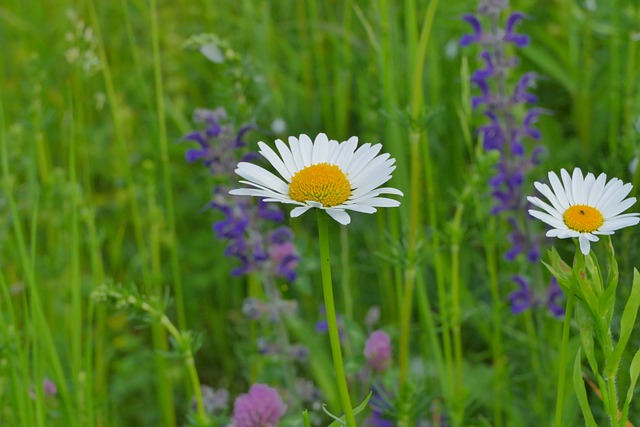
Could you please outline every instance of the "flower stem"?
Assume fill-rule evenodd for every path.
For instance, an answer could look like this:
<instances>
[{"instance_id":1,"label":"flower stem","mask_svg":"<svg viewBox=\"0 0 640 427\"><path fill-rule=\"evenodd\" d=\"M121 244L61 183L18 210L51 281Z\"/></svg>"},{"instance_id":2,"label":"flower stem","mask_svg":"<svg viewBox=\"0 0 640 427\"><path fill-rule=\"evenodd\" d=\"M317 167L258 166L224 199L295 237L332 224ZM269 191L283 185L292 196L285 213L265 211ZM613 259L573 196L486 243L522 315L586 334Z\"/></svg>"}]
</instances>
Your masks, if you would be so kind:
<instances>
[{"instance_id":1,"label":"flower stem","mask_svg":"<svg viewBox=\"0 0 640 427\"><path fill-rule=\"evenodd\" d=\"M335 309L331 275L330 254L330 249L328 231L328 218L327 213L318 208L318 227L320 251L320 257L324 299L332 354L338 389L340 399L345 418L349 427L356 427L355 418L351 404L344 368L341 349Z\"/></svg>"},{"instance_id":2,"label":"flower stem","mask_svg":"<svg viewBox=\"0 0 640 427\"><path fill-rule=\"evenodd\" d=\"M556 404L555 425L557 427L562 426L562 414L565 391L566 370L567 362L567 354L571 320L575 303L575 297L573 283L572 284L568 294L565 315L560 353L558 384Z\"/></svg>"}]
</instances>

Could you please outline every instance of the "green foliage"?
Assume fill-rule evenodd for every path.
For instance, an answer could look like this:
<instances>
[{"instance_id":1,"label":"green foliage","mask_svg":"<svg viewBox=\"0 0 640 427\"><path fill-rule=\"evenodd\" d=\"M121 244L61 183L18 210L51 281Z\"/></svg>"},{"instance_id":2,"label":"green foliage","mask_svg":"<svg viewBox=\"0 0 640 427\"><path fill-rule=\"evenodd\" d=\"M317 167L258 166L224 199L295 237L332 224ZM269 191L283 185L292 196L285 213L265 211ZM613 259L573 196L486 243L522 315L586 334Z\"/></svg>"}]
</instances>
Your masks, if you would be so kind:
<instances>
[{"instance_id":1,"label":"green foliage","mask_svg":"<svg viewBox=\"0 0 640 427\"><path fill-rule=\"evenodd\" d=\"M357 134L362 142L380 142L398 161L392 184L405 193L400 210L381 210L374 216L356 214L348 230L331 233L337 310L345 315L350 342L344 356L351 385L357 384L364 362L365 313L374 304L381 309L380 327L393 331L395 363L385 381L401 410L412 397L393 388L407 271L415 272L415 290L408 319L409 388L429 391L412 416L427 419L436 411L460 425L529 426L547 425L553 414L558 365L561 324L544 309L548 273L532 269L523 257L509 264L501 256L510 245L508 224L503 216L491 216L488 179L493 176L497 153L484 151L476 133L487 118L471 110L469 97L479 94L468 78L481 64L475 47L459 48L459 37L471 29L458 17L475 11L477 1L371 1L317 2L312 0L187 2L5 0L0 11L0 171L0 425L43 426L171 426L202 422L190 408L197 391L185 363L193 363L199 382L230 391L231 402L217 421L227 422L233 399L255 382L279 377L263 373L283 361L258 354L256 328L242 313L242 300L252 293L250 279L230 276L234 264L222 255L226 243L215 240L210 224L221 218L207 207L215 181L204 168L183 161L189 143L180 140L190 129L193 109L224 107L235 124L252 123L256 129L245 136L250 148L293 134L325 131L338 140ZM528 194L549 170L578 165L629 181L640 189L640 167L632 176L627 166L639 152L640 85L637 80L640 9L634 0L599 2L590 10L587 2L513 0L510 7L530 16L517 30L531 36L531 46L517 51L521 59L517 70L538 72L539 106L549 111L538 122L547 156L524 177ZM558 239L545 261L565 294L577 287L576 331L581 349L573 365L573 387L579 399L568 399L566 415L588 403L597 426L606 424L599 398L582 381L582 355L598 387L607 395L604 372L618 372L623 418L638 419L640 406L632 397L640 371L636 315L640 300L637 272L629 277L638 257L638 230L629 229L601 239L598 257L576 258L573 266L561 260L573 246ZM310 348L308 363L296 367L301 376L312 380L333 412L338 405L326 337L313 330L322 306L315 232L312 222L302 218L290 221L302 259L296 283L276 285L285 298L298 300L300 311L286 322L287 333ZM526 273L540 306L516 316L508 310L513 274ZM308 401L309 421L325 426L332 421ZM46 378L57 384L57 395L47 395L41 386ZM299 410L282 423L300 424ZM275 119L283 119L286 131L271 127ZM533 224L529 231L542 239L544 231ZM283 396L298 393L277 383ZM137 283L136 287L105 285L111 283Z\"/></svg>"}]
</instances>

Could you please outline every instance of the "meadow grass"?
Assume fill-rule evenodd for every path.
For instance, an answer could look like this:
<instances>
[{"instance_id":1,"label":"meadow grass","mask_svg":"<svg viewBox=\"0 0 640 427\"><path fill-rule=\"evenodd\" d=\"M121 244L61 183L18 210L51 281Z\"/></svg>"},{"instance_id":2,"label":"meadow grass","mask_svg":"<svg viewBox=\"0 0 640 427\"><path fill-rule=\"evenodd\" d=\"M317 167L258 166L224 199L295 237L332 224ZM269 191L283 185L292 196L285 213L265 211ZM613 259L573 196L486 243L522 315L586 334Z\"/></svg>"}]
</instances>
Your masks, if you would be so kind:
<instances>
[{"instance_id":1,"label":"meadow grass","mask_svg":"<svg viewBox=\"0 0 640 427\"><path fill-rule=\"evenodd\" d=\"M397 160L392 185L404 191L399 209L382 209L373 216L355 213L350 226L329 225L336 306L347 338L342 347L353 407L362 402L373 387L361 380L368 310L376 305L382 314L374 329L384 329L393 338L393 364L374 381L393 402L394 426L441 425L474 426L585 425L580 407L587 401L599 426L608 423L591 365L574 358L582 345L579 325L554 318L545 307L549 271L520 257L507 263L510 227L504 215L492 215L489 181L498 160L495 152L485 151L477 131L488 119L469 104L478 91L468 80L481 65L478 46L460 47L460 37L472 31L460 16L475 12L477 1L318 1L311 0L190 2L66 0L29 2L6 0L0 6L0 70L0 426L169 426L205 423L200 384L229 390L232 400L260 381L278 389L283 397L295 397L291 376L311 379L321 394L314 403L291 400L282 425L303 425L302 410L307 408L316 426L332 422L319 405L341 414L328 339L313 326L323 318L318 238L312 214L289 220L300 259L295 282L278 279L269 294L259 273L234 278L230 273L238 262L222 256L227 242L216 239L210 225L221 216L208 207L216 181L205 168L184 161L185 152L193 145L180 139L192 129L194 109L224 107L232 123L255 125L244 138L253 152L257 142L321 132L341 141L358 134L361 142L379 142ZM511 8L529 16L517 29L531 38L529 47L509 50L521 59L510 81L530 70L538 73L538 106L548 111L537 122L546 156L526 175L525 194L534 195L533 181L545 181L547 171L577 166L633 183L632 197L638 195L640 168L628 169L639 153L640 94L638 84L640 6L633 0L602 2L512 0ZM631 228L612 236L620 275L611 336L619 338L618 322L631 291L632 267L638 267L638 230ZM241 307L246 298L296 300L299 308L276 328L246 319ZM306 363L293 365L260 353L257 339L270 333L287 343L302 343L309 351ZM629 385L635 386L633 356L640 345L640 337L634 329L621 359L617 387L622 403ZM526 275L539 303L513 315L509 300L515 274ZM222 41L224 63L215 63L185 44L192 36L212 32ZM571 241L544 241L544 225L532 223L526 227L543 241L542 260L551 244L569 261L574 251ZM628 410L630 422L640 426L640 407L633 401ZM287 123L285 133L270 129L277 118ZM56 385L56 394L42 387L47 379ZM364 426L370 408L356 418ZM604 243L592 245L602 258ZM563 348L563 328L569 340Z\"/></svg>"}]
</instances>

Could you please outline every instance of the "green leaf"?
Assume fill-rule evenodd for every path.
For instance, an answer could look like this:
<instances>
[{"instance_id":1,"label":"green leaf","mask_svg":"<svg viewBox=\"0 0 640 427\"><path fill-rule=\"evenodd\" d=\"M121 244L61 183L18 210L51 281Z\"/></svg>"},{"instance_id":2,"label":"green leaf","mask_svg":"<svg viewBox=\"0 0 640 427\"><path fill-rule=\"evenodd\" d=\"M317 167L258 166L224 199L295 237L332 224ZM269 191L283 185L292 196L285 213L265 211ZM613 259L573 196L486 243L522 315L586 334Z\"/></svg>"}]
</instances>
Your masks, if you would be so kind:
<instances>
[{"instance_id":1,"label":"green leaf","mask_svg":"<svg viewBox=\"0 0 640 427\"><path fill-rule=\"evenodd\" d=\"M593 373L598 373L599 371L598 365L594 349L594 320L591 314L584 308L582 304L577 304L575 308L575 318L579 328L581 342L590 367Z\"/></svg>"},{"instance_id":2,"label":"green leaf","mask_svg":"<svg viewBox=\"0 0 640 427\"><path fill-rule=\"evenodd\" d=\"M614 309L616 291L616 287L612 286L608 286L605 290L598 298L598 313L599 317L605 319L605 324L610 324Z\"/></svg>"},{"instance_id":3,"label":"green leaf","mask_svg":"<svg viewBox=\"0 0 640 427\"><path fill-rule=\"evenodd\" d=\"M581 350L579 347L574 364L573 379L574 389L582 411L585 421L585 426L590 427L598 427L591 411L587 396L581 368Z\"/></svg>"},{"instance_id":4,"label":"green leaf","mask_svg":"<svg viewBox=\"0 0 640 427\"><path fill-rule=\"evenodd\" d=\"M549 258L550 263L548 264L543 261L543 263L554 277L558 280L559 284L563 291L568 292L571 286L572 275L573 275L571 267L563 261L553 246L548 252Z\"/></svg>"},{"instance_id":5,"label":"green leaf","mask_svg":"<svg viewBox=\"0 0 640 427\"><path fill-rule=\"evenodd\" d=\"M597 316L598 312L598 300L592 285L590 276L587 272L587 268L584 255L578 249L574 258L573 269L573 276L577 286L575 289L576 296L581 300L586 303L593 316Z\"/></svg>"},{"instance_id":6,"label":"green leaf","mask_svg":"<svg viewBox=\"0 0 640 427\"><path fill-rule=\"evenodd\" d=\"M556 58L549 54L550 50L545 47L539 47L532 45L523 50L523 54L543 70L543 73L549 75L560 83L568 92L573 94L577 88L574 80L571 75Z\"/></svg>"},{"instance_id":7,"label":"green leaf","mask_svg":"<svg viewBox=\"0 0 640 427\"><path fill-rule=\"evenodd\" d=\"M303 415L304 427L311 427L311 425L309 417L308 410L305 409L303 412Z\"/></svg>"},{"instance_id":8,"label":"green leaf","mask_svg":"<svg viewBox=\"0 0 640 427\"><path fill-rule=\"evenodd\" d=\"M617 287L618 279L619 276L618 271L618 265L615 256L614 250L610 236L606 235L608 236L603 236L608 244L604 245L607 264L606 267L607 276L606 285L608 287Z\"/></svg>"},{"instance_id":9,"label":"green leaf","mask_svg":"<svg viewBox=\"0 0 640 427\"><path fill-rule=\"evenodd\" d=\"M354 415L357 415L365 409L366 409L368 403L372 395L372 394L371 390L368 395L365 398L358 406L353 409L354 413ZM342 416L331 423L328 427L339 427L347 424L346 423L344 416Z\"/></svg>"},{"instance_id":10,"label":"green leaf","mask_svg":"<svg viewBox=\"0 0 640 427\"><path fill-rule=\"evenodd\" d=\"M639 376L640 376L640 349L635 354L632 360L629 371L630 371L630 382L622 412L621 424L623 425L627 423L629 409L633 396L635 387Z\"/></svg>"},{"instance_id":11,"label":"green leaf","mask_svg":"<svg viewBox=\"0 0 640 427\"><path fill-rule=\"evenodd\" d=\"M593 286L594 291L597 297L601 295L604 289L602 279L601 273L598 261L593 251L591 251L585 258L585 262L586 270L588 274L588 278Z\"/></svg>"},{"instance_id":12,"label":"green leaf","mask_svg":"<svg viewBox=\"0 0 640 427\"><path fill-rule=\"evenodd\" d=\"M620 336L617 344L616 344L612 353L606 362L605 372L609 375L614 375L619 365L622 354L627 344L634 327L640 303L640 272L634 268L634 274L631 292L620 321Z\"/></svg>"}]
</instances>

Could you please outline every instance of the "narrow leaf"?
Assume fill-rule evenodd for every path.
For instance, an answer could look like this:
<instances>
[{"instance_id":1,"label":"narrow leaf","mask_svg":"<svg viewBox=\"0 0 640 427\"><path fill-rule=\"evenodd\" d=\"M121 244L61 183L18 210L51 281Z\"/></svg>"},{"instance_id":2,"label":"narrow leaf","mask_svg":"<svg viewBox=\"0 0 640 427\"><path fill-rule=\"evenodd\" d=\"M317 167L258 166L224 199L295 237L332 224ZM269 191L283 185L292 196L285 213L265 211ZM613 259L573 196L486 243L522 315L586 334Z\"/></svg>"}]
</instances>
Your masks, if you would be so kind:
<instances>
[{"instance_id":1,"label":"narrow leaf","mask_svg":"<svg viewBox=\"0 0 640 427\"><path fill-rule=\"evenodd\" d=\"M372 395L372 394L371 390L368 395L365 398L358 406L353 409L354 413L354 415L357 415L365 409L366 409L368 403ZM328 427L338 427L344 425L346 425L345 417L343 416L331 423Z\"/></svg>"},{"instance_id":2,"label":"narrow leaf","mask_svg":"<svg viewBox=\"0 0 640 427\"><path fill-rule=\"evenodd\" d=\"M592 372L597 373L599 372L598 365L594 349L594 320L591 314L584 308L582 304L577 304L575 308L575 318L579 328L580 335L582 346Z\"/></svg>"},{"instance_id":3,"label":"narrow leaf","mask_svg":"<svg viewBox=\"0 0 640 427\"><path fill-rule=\"evenodd\" d=\"M622 415L621 422L627 422L629 409L633 396L635 387L639 376L640 376L640 349L635 354L632 360L630 367L630 382L625 401L622 411Z\"/></svg>"},{"instance_id":4,"label":"narrow leaf","mask_svg":"<svg viewBox=\"0 0 640 427\"><path fill-rule=\"evenodd\" d=\"M617 344L616 344L612 353L606 362L606 372L611 375L614 374L618 367L624 350L627 344L634 327L640 303L640 272L635 268L631 292L620 321L620 336Z\"/></svg>"},{"instance_id":5,"label":"narrow leaf","mask_svg":"<svg viewBox=\"0 0 640 427\"><path fill-rule=\"evenodd\" d=\"M584 381L582 376L581 361L581 349L578 350L574 364L573 377L573 381L575 392L581 408L585 421L585 426L590 427L598 427L591 411L586 392Z\"/></svg>"}]
</instances>

